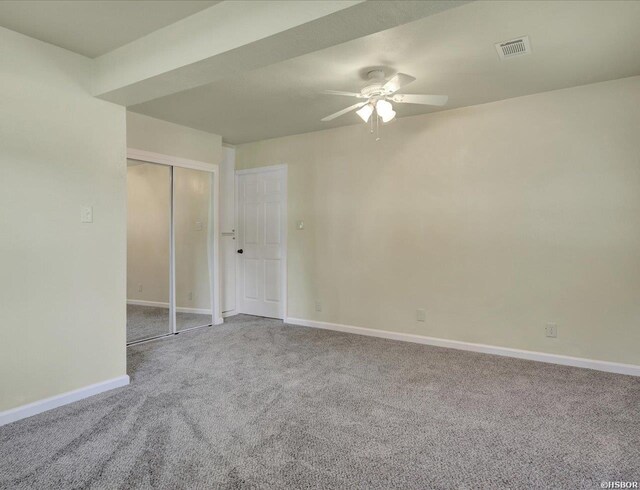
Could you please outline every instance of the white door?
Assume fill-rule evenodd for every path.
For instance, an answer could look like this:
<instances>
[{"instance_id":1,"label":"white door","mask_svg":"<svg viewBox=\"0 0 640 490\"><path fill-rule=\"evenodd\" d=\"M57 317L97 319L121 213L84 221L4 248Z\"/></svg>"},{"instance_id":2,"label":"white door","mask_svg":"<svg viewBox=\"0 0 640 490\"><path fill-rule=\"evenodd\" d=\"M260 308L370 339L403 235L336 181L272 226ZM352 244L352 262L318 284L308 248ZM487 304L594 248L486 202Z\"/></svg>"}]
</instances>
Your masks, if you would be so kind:
<instances>
[{"instance_id":1,"label":"white door","mask_svg":"<svg viewBox=\"0 0 640 490\"><path fill-rule=\"evenodd\" d=\"M266 168L237 173L237 188L238 232L237 239L238 279L238 290L237 307L240 313L283 319L285 311L286 249L286 167L279 166L275 168Z\"/></svg>"}]
</instances>

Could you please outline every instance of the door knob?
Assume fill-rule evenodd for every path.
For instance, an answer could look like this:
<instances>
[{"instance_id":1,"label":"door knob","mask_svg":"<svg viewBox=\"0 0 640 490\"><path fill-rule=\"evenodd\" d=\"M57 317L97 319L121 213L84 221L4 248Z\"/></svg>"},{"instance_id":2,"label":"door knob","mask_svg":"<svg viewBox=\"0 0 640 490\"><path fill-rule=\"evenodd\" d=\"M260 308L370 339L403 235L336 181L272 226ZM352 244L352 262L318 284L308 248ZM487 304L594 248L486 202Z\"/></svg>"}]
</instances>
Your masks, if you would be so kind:
<instances>
[{"instance_id":1,"label":"door knob","mask_svg":"<svg viewBox=\"0 0 640 490\"><path fill-rule=\"evenodd\" d=\"M238 254L243 254L243 249L240 249L238 250L237 251Z\"/></svg>"}]
</instances>

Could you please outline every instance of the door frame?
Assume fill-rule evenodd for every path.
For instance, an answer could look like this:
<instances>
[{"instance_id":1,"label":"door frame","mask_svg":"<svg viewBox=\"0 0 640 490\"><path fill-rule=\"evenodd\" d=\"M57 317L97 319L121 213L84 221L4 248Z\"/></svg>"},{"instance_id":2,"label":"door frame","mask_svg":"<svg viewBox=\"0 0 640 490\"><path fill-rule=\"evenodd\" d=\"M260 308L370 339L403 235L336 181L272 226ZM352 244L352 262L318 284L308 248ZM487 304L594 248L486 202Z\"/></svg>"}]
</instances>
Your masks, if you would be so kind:
<instances>
[{"instance_id":1,"label":"door frame","mask_svg":"<svg viewBox=\"0 0 640 490\"><path fill-rule=\"evenodd\" d=\"M175 277L175 248L174 225L174 199L173 168L177 167L210 172L213 178L210 215L212 223L210 231L211 243L212 269L210 281L210 288L212 311L212 324L217 325L224 323L221 313L221 289L219 259L220 246L219 241L220 232L219 227L219 192L220 172L218 164L199 161L131 148L127 148L127 159L142 161L171 167L171 205L170 238L170 321L171 331L169 335L177 333L175 320L176 316Z\"/></svg>"},{"instance_id":2,"label":"door frame","mask_svg":"<svg viewBox=\"0 0 640 490\"><path fill-rule=\"evenodd\" d=\"M283 202L281 209L281 214L283 249L283 257L280 269L282 289L282 320L284 321L288 315L288 223L287 219L288 213L288 165L284 163L274 165L257 167L249 169L235 170L235 221L236 237L239 233L240 225L239 176L248 174L267 173L277 171L282 171L284 183ZM241 292L244 280L240 273L240 263L241 259L236 258L236 313L244 313L244 304L241 296ZM238 248L238 242L235 247Z\"/></svg>"}]
</instances>

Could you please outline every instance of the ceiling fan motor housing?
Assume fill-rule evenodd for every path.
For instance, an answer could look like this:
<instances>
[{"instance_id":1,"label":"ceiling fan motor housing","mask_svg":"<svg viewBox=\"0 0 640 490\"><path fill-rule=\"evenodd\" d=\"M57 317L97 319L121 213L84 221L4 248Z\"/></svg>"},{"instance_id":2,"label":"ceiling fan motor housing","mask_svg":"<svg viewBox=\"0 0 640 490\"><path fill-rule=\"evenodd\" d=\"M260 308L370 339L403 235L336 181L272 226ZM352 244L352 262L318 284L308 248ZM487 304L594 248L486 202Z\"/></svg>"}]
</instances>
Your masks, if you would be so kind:
<instances>
[{"instance_id":1,"label":"ceiling fan motor housing","mask_svg":"<svg viewBox=\"0 0 640 490\"><path fill-rule=\"evenodd\" d=\"M373 70L368 73L368 77L369 81L361 90L361 96L368 98L377 97L381 97L385 95L384 85L386 82L385 77L385 73L381 70Z\"/></svg>"},{"instance_id":2,"label":"ceiling fan motor housing","mask_svg":"<svg viewBox=\"0 0 640 490\"><path fill-rule=\"evenodd\" d=\"M386 93L383 87L383 84L370 84L366 86L361 90L361 95L366 98L383 97Z\"/></svg>"}]
</instances>

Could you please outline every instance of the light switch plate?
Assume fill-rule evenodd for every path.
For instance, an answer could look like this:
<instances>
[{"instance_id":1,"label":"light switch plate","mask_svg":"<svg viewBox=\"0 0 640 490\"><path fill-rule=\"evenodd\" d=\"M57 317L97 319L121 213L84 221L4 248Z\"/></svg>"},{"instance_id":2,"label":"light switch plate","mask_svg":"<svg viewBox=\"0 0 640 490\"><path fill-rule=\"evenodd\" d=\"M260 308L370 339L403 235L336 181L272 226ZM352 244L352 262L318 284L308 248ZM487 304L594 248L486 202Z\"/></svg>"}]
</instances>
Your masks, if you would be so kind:
<instances>
[{"instance_id":1,"label":"light switch plate","mask_svg":"<svg viewBox=\"0 0 640 490\"><path fill-rule=\"evenodd\" d=\"M196 221L195 224L195 230L197 231L201 231L203 229L203 225L201 221Z\"/></svg>"},{"instance_id":2,"label":"light switch plate","mask_svg":"<svg viewBox=\"0 0 640 490\"><path fill-rule=\"evenodd\" d=\"M92 223L93 221L93 211L91 206L82 206L81 209L81 214L80 218L82 223Z\"/></svg>"}]
</instances>

